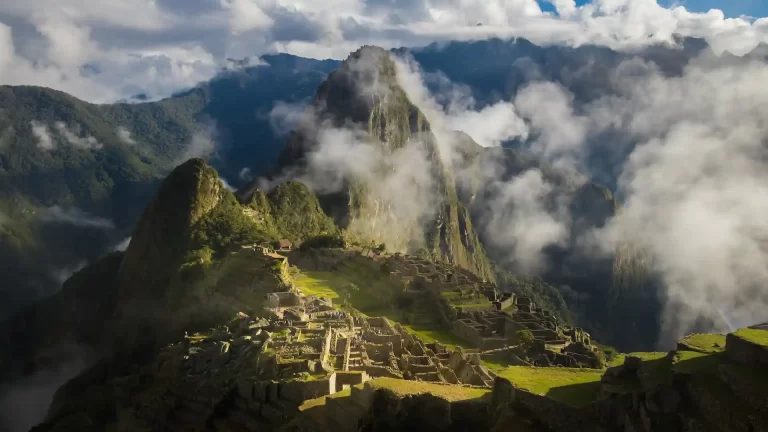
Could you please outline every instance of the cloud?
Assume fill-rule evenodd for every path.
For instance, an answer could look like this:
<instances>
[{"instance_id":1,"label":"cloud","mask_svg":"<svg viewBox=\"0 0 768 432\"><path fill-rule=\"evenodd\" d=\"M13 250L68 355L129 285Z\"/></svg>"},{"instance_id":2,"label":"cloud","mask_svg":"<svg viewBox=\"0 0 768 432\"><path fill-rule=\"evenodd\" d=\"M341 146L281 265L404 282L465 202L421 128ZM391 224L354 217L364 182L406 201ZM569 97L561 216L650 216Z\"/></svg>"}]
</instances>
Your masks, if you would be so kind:
<instances>
[{"instance_id":1,"label":"cloud","mask_svg":"<svg viewBox=\"0 0 768 432\"><path fill-rule=\"evenodd\" d=\"M77 148L85 150L97 150L102 148L103 144L101 143L92 136L88 135L84 137L80 137L69 129L64 122L56 122L55 127L60 134L68 143Z\"/></svg>"},{"instance_id":2,"label":"cloud","mask_svg":"<svg viewBox=\"0 0 768 432\"><path fill-rule=\"evenodd\" d=\"M221 0L222 7L230 12L230 26L232 31L235 35L254 30L265 30L273 24L272 18L266 14L257 1L251 0Z\"/></svg>"},{"instance_id":3,"label":"cloud","mask_svg":"<svg viewBox=\"0 0 768 432\"><path fill-rule=\"evenodd\" d=\"M229 182L224 178L220 176L219 179L224 187L231 192L235 192L236 190L236 188L235 188L229 184Z\"/></svg>"},{"instance_id":4,"label":"cloud","mask_svg":"<svg viewBox=\"0 0 768 432\"><path fill-rule=\"evenodd\" d=\"M649 251L653 259L653 269L663 279L665 308L662 334L666 343L706 322L707 329L728 331L728 321L740 326L767 321L768 296L764 289L768 276L768 222L761 216L768 208L768 175L765 145L768 132L764 119L768 112L768 92L758 84L768 78L764 64L749 62L731 65L716 65L704 63L690 65L681 78L667 78L651 71L644 78L633 80L620 103L613 99L610 106L618 114L620 127L639 142L626 163L619 181L619 193L625 197L621 213L602 234L603 240L630 241Z\"/></svg>"},{"instance_id":5,"label":"cloud","mask_svg":"<svg viewBox=\"0 0 768 432\"><path fill-rule=\"evenodd\" d=\"M251 172L250 168L244 167L246 168L241 169L238 175L238 178L243 181L248 182L252 180L253 178L252 172Z\"/></svg>"},{"instance_id":6,"label":"cloud","mask_svg":"<svg viewBox=\"0 0 768 432\"><path fill-rule=\"evenodd\" d=\"M88 261L82 260L70 266L65 267L56 269L51 271L51 276L57 283L61 285L71 277L75 273L83 269L88 266Z\"/></svg>"},{"instance_id":7,"label":"cloud","mask_svg":"<svg viewBox=\"0 0 768 432\"><path fill-rule=\"evenodd\" d=\"M140 7L125 0L105 0L96 6L86 0L63 2L52 0L30 0L22 5L10 1L0 5L0 81L7 84L42 85L66 91L93 102L116 101L142 92L156 99L212 77L233 58L254 57L277 51L318 58L343 58L363 44L373 44L385 47L420 46L436 41L486 39L490 37L526 37L538 44L561 43L571 45L598 44L620 49L630 49L654 43L673 43L673 34L707 38L717 53L726 49L741 55L768 38L768 19L727 18L718 10L695 14L682 7L663 8L656 0L599 0L577 7L573 0L552 0L558 14L544 13L535 0L419 0L415 1L337 0L322 2L275 0L221 0L193 4L172 0L160 0L142 3ZM137 15L141 18L129 21L124 17Z\"/></svg>"},{"instance_id":8,"label":"cloud","mask_svg":"<svg viewBox=\"0 0 768 432\"><path fill-rule=\"evenodd\" d=\"M110 248L110 251L117 251L124 252L128 247L130 243L131 239L131 237L127 237L121 241Z\"/></svg>"},{"instance_id":9,"label":"cloud","mask_svg":"<svg viewBox=\"0 0 768 432\"><path fill-rule=\"evenodd\" d=\"M38 141L37 145L39 149L45 150L49 150L54 149L55 145L51 137L48 127L44 124L33 120L30 124L31 124L32 132L35 137Z\"/></svg>"},{"instance_id":10,"label":"cloud","mask_svg":"<svg viewBox=\"0 0 768 432\"><path fill-rule=\"evenodd\" d=\"M492 199L488 200L489 207L484 212L487 218L484 225L487 232L487 237L493 246L508 251L509 264L518 271L527 274L536 274L542 272L547 264L543 253L545 248L555 245L564 245L568 238L570 216L567 209L567 201L556 197L553 185L546 181L538 169L530 169L508 181L487 179L491 184Z\"/></svg>"},{"instance_id":11,"label":"cloud","mask_svg":"<svg viewBox=\"0 0 768 432\"><path fill-rule=\"evenodd\" d=\"M97 356L91 348L71 343L59 343L49 348L39 356L47 366L30 375L22 377L0 386L0 428L5 431L12 432L24 432L41 423L45 418L56 391L69 380L73 378L93 363Z\"/></svg>"},{"instance_id":12,"label":"cloud","mask_svg":"<svg viewBox=\"0 0 768 432\"><path fill-rule=\"evenodd\" d=\"M99 229L108 230L114 228L114 224L111 220L91 215L75 207L63 208L59 206L54 206L39 211L38 218L42 221L52 223L64 223L81 227L89 227Z\"/></svg>"},{"instance_id":13,"label":"cloud","mask_svg":"<svg viewBox=\"0 0 768 432\"><path fill-rule=\"evenodd\" d=\"M196 131L186 145L184 150L180 156L173 163L174 166L178 165L192 158L200 158L207 159L215 155L217 148L217 143L216 139L217 131L215 123L209 122L205 129Z\"/></svg>"},{"instance_id":14,"label":"cloud","mask_svg":"<svg viewBox=\"0 0 768 432\"><path fill-rule=\"evenodd\" d=\"M117 128L117 135L121 142L122 142L128 145L135 145L136 141L132 139L130 131L124 127L121 126Z\"/></svg>"},{"instance_id":15,"label":"cloud","mask_svg":"<svg viewBox=\"0 0 768 432\"><path fill-rule=\"evenodd\" d=\"M531 140L530 150L545 161L573 167L583 167L581 158L585 153L583 148L589 129L589 119L575 114L573 103L573 95L561 85L547 82L534 82L521 89L515 97L514 106L527 123L533 136Z\"/></svg>"}]
</instances>

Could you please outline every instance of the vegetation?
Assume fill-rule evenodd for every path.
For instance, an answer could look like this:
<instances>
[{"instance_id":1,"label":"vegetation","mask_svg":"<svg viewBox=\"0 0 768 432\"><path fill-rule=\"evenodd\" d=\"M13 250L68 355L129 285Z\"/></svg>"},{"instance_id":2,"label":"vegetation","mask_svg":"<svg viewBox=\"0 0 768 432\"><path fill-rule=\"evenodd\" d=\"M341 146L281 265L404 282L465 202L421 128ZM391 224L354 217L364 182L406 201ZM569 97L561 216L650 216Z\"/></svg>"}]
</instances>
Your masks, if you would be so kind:
<instances>
[{"instance_id":1,"label":"vegetation","mask_svg":"<svg viewBox=\"0 0 768 432\"><path fill-rule=\"evenodd\" d=\"M553 399L578 408L584 407L596 400L600 386L600 380L603 372L600 370L563 368L559 367L553 368L544 368L524 366L511 366L502 371L497 372L499 376L508 379L514 386L542 396L547 396Z\"/></svg>"},{"instance_id":2,"label":"vegetation","mask_svg":"<svg viewBox=\"0 0 768 432\"><path fill-rule=\"evenodd\" d=\"M296 181L289 181L276 187L273 191L267 194L259 190L255 191L248 206L246 213L257 225L265 237L273 241L284 238L296 242L311 239L310 245L337 244L340 237L340 232L333 222L323 211L316 196L303 183Z\"/></svg>"},{"instance_id":3,"label":"vegetation","mask_svg":"<svg viewBox=\"0 0 768 432\"><path fill-rule=\"evenodd\" d=\"M550 311L561 322L567 323L571 321L570 313L561 294L556 288L540 279L536 278L519 276L507 271L502 270L497 273L497 282L501 290L515 292L517 295L529 297L538 305L545 309Z\"/></svg>"},{"instance_id":4,"label":"vegetation","mask_svg":"<svg viewBox=\"0 0 768 432\"><path fill-rule=\"evenodd\" d=\"M735 336L761 346L768 347L768 331L756 329L747 328L743 328L733 333Z\"/></svg>"},{"instance_id":5,"label":"vegetation","mask_svg":"<svg viewBox=\"0 0 768 432\"><path fill-rule=\"evenodd\" d=\"M191 249L208 248L218 253L225 251L232 246L237 246L241 244L263 242L270 240L269 233L259 230L256 224L244 214L242 208L232 193L226 190L221 190L221 200L217 206L203 217L193 228L191 239Z\"/></svg>"},{"instance_id":6,"label":"vegetation","mask_svg":"<svg viewBox=\"0 0 768 432\"><path fill-rule=\"evenodd\" d=\"M517 339L522 346L526 349L530 348L534 342L535 338L533 334L530 330L526 329L517 331L516 335Z\"/></svg>"},{"instance_id":7,"label":"vegetation","mask_svg":"<svg viewBox=\"0 0 768 432\"><path fill-rule=\"evenodd\" d=\"M344 248L346 245L344 238L340 235L320 234L322 235L313 236L302 242L300 248L303 250L326 248Z\"/></svg>"},{"instance_id":8,"label":"vegetation","mask_svg":"<svg viewBox=\"0 0 768 432\"><path fill-rule=\"evenodd\" d=\"M617 349L611 346L599 344L597 344L605 359L606 363L610 363L614 361L619 354Z\"/></svg>"},{"instance_id":9,"label":"vegetation","mask_svg":"<svg viewBox=\"0 0 768 432\"><path fill-rule=\"evenodd\" d=\"M444 385L415 381L387 378L378 378L366 383L374 389L385 389L399 396L406 396L422 394L428 394L453 402L480 398L490 394L490 389L483 389L473 388L456 385Z\"/></svg>"},{"instance_id":10,"label":"vegetation","mask_svg":"<svg viewBox=\"0 0 768 432\"><path fill-rule=\"evenodd\" d=\"M679 349L704 353L710 353L721 352L725 350L726 340L726 336L719 334L692 334L682 339L678 344Z\"/></svg>"}]
</instances>

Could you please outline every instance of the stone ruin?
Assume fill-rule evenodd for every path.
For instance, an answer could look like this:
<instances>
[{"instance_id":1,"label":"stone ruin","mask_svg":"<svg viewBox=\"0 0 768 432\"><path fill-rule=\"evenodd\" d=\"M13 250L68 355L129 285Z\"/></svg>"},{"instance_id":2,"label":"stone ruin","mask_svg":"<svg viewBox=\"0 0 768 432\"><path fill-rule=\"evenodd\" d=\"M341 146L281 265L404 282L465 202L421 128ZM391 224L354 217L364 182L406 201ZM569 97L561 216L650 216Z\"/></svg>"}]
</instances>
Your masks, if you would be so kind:
<instances>
[{"instance_id":1,"label":"stone ruin","mask_svg":"<svg viewBox=\"0 0 768 432\"><path fill-rule=\"evenodd\" d=\"M554 365L571 366L602 367L598 348L591 343L591 337L581 329L561 325L552 313L536 305L530 298L509 293L501 293L494 284L482 280L470 272L441 263L431 262L425 259L395 254L387 258L386 263L390 278L403 284L408 294L429 296L443 305L448 324L455 335L483 351L492 351L519 344L517 332L521 330L529 330L535 339L531 353L535 364L543 366Z\"/></svg>"},{"instance_id":2,"label":"stone ruin","mask_svg":"<svg viewBox=\"0 0 768 432\"><path fill-rule=\"evenodd\" d=\"M518 333L521 329L530 331L535 340L529 357L533 359L534 364L544 366L551 365L601 367L601 358L598 348L592 344L591 337L581 329L562 325L552 313L535 304L530 298L509 293L501 293L494 284L479 278L471 272L447 264L416 257L398 254L380 254L368 259L349 251L328 249L295 257L309 267L327 271L334 271L345 265L366 265L378 266L396 285L403 286L401 296L411 297L413 304L430 305L439 304L438 314L404 310L399 321L411 324L432 325L450 329L458 337L468 342L482 352L508 349L519 345ZM294 293L274 293L267 301L276 318L301 322L313 319L312 313L307 312L303 302L298 301L299 295ZM333 309L329 301L325 309Z\"/></svg>"}]
</instances>

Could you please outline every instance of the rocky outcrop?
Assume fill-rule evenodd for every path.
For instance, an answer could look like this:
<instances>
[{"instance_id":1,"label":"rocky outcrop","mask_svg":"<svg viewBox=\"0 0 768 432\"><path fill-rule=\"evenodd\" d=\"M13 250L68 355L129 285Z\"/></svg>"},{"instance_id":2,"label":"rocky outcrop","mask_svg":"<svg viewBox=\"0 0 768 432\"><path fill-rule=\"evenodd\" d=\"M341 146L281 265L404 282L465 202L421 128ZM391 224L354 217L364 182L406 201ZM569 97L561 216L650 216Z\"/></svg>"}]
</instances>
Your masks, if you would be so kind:
<instances>
[{"instance_id":1,"label":"rocky outcrop","mask_svg":"<svg viewBox=\"0 0 768 432\"><path fill-rule=\"evenodd\" d=\"M339 187L331 192L321 191L320 199L325 211L354 238L363 243L374 241L386 243L388 250L422 254L463 267L489 280L495 279L490 263L474 229L468 210L459 202L450 162L444 154L424 115L410 100L399 84L395 64L389 53L378 47L364 47L351 55L319 88L311 112L318 117L291 136L280 158L280 165L285 173L294 174L310 165L310 154L321 148L323 139L317 126L343 128L358 134L354 139L372 146L370 151L373 161L367 172L354 174L342 173ZM378 185L393 181L391 175L413 176L414 181L398 180L409 188L407 198L397 191L383 191ZM403 151L411 151L426 163L414 168L398 166L404 164ZM413 210L414 205L426 206L421 211ZM416 179L428 177L429 181L421 182ZM410 206L409 211L401 211L403 206Z\"/></svg>"}]
</instances>

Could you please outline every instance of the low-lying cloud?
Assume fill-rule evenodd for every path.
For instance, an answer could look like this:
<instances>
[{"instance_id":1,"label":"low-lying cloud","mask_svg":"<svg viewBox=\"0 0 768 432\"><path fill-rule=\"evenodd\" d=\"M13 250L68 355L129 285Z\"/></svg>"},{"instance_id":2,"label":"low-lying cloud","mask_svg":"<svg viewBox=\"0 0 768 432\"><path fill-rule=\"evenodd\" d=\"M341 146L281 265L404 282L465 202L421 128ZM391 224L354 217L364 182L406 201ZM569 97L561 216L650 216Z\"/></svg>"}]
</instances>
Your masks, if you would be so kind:
<instances>
[{"instance_id":1,"label":"low-lying cloud","mask_svg":"<svg viewBox=\"0 0 768 432\"><path fill-rule=\"evenodd\" d=\"M49 347L44 354L51 359L52 365L41 370L32 375L21 377L9 383L4 383L0 388L0 430L11 432L26 432L44 420L55 393L65 383L88 367L96 359L96 355L91 348L71 343L60 343L56 346Z\"/></svg>"},{"instance_id":2,"label":"low-lying cloud","mask_svg":"<svg viewBox=\"0 0 768 432\"><path fill-rule=\"evenodd\" d=\"M77 148L85 150L97 150L102 148L104 145L92 136L88 135L81 137L77 134L69 129L65 123L56 121L55 126L57 130L68 143Z\"/></svg>"},{"instance_id":3,"label":"low-lying cloud","mask_svg":"<svg viewBox=\"0 0 768 432\"><path fill-rule=\"evenodd\" d=\"M136 141L131 137L131 132L126 128L121 126L117 128L117 135L120 141L128 145L135 145Z\"/></svg>"},{"instance_id":4,"label":"low-lying cloud","mask_svg":"<svg viewBox=\"0 0 768 432\"><path fill-rule=\"evenodd\" d=\"M55 146L48 128L46 125L39 122L33 120L31 123L31 128L33 135L37 140L37 145L39 149L46 150L52 150Z\"/></svg>"},{"instance_id":5,"label":"low-lying cloud","mask_svg":"<svg viewBox=\"0 0 768 432\"><path fill-rule=\"evenodd\" d=\"M108 219L92 215L75 207L67 207L54 206L38 211L38 217L42 222L59 223L63 223L81 227L86 227L106 230L110 230L115 227L114 223Z\"/></svg>"},{"instance_id":6,"label":"low-lying cloud","mask_svg":"<svg viewBox=\"0 0 768 432\"><path fill-rule=\"evenodd\" d=\"M215 123L211 122L207 122L206 128L194 132L192 136L182 152L174 161L171 165L176 166L192 158L200 158L207 159L215 155L218 147L217 138L217 131Z\"/></svg>"}]
</instances>

